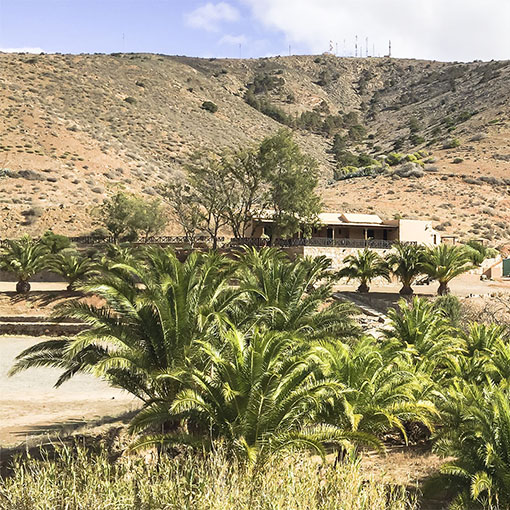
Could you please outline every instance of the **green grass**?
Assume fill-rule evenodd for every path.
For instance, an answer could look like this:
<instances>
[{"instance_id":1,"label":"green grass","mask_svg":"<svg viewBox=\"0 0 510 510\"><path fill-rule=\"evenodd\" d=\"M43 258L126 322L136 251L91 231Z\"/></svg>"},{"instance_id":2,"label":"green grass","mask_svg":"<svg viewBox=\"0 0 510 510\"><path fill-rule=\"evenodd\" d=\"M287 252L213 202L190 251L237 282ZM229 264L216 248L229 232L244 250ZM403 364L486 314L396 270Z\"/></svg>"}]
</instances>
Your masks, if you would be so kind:
<instances>
[{"instance_id":1,"label":"green grass","mask_svg":"<svg viewBox=\"0 0 510 510\"><path fill-rule=\"evenodd\" d=\"M358 465L350 463L337 468L323 465L308 457L293 457L285 459L275 459L259 471L246 470L243 466L228 460L221 451L204 458L196 454L183 454L174 458L162 457L156 467L155 458L151 461L146 458L122 456L114 462L110 461L106 453L91 454L82 449L62 447L53 460L47 456L42 460L28 459L15 461L12 477L0 480L0 509L5 510L132 510L249 510L413 510L418 507L413 498L408 496L403 488L390 486L368 479L362 475Z\"/></svg>"}]
</instances>

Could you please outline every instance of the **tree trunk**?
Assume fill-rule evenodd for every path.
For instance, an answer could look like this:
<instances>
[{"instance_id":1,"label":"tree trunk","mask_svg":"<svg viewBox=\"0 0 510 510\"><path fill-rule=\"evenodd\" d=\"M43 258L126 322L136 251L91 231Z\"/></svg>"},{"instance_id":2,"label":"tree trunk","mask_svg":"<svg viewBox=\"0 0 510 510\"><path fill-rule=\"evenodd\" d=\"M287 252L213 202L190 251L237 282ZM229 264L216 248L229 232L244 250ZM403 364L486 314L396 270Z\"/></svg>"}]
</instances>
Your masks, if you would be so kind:
<instances>
[{"instance_id":1,"label":"tree trunk","mask_svg":"<svg viewBox=\"0 0 510 510\"><path fill-rule=\"evenodd\" d=\"M361 282L357 290L357 292L364 293L368 293L369 291L369 287L366 282Z\"/></svg>"},{"instance_id":2,"label":"tree trunk","mask_svg":"<svg viewBox=\"0 0 510 510\"><path fill-rule=\"evenodd\" d=\"M21 294L27 293L30 291L31 287L29 282L25 280L19 280L16 285L16 292L19 293L23 293Z\"/></svg>"},{"instance_id":3,"label":"tree trunk","mask_svg":"<svg viewBox=\"0 0 510 510\"><path fill-rule=\"evenodd\" d=\"M409 296L413 295L414 292L410 284L403 284L403 285L399 292L401 296Z\"/></svg>"},{"instance_id":4,"label":"tree trunk","mask_svg":"<svg viewBox=\"0 0 510 510\"><path fill-rule=\"evenodd\" d=\"M438 290L438 295L443 296L448 294L449 293L448 282L440 282L440 284Z\"/></svg>"}]
</instances>

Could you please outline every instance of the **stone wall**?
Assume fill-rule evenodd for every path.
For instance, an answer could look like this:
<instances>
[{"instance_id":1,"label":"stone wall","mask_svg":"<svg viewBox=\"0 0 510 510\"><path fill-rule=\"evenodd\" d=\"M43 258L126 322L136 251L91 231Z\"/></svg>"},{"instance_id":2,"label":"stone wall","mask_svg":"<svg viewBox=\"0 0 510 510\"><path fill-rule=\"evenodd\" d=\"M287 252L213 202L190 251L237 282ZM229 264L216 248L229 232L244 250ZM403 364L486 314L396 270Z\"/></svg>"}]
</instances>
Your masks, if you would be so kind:
<instances>
[{"instance_id":1,"label":"stone wall","mask_svg":"<svg viewBox=\"0 0 510 510\"><path fill-rule=\"evenodd\" d=\"M332 260L332 269L337 270L343 267L343 261L347 256L358 253L361 249L353 248L325 247L303 247L303 255L312 257L325 256ZM384 257L391 250L374 250L380 255Z\"/></svg>"}]
</instances>

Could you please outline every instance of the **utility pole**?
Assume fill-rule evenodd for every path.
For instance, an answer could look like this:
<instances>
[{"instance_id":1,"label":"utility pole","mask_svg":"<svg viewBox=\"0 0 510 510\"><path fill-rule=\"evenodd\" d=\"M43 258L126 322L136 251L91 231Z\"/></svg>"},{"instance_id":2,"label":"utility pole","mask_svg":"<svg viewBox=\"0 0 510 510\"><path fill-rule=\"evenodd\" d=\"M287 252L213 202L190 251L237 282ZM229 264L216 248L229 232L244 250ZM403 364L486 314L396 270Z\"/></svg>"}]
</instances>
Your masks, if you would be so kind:
<instances>
[{"instance_id":1,"label":"utility pole","mask_svg":"<svg viewBox=\"0 0 510 510\"><path fill-rule=\"evenodd\" d=\"M366 57L368 57L369 54L368 49L368 37L366 37L365 44L366 53Z\"/></svg>"},{"instance_id":2,"label":"utility pole","mask_svg":"<svg viewBox=\"0 0 510 510\"><path fill-rule=\"evenodd\" d=\"M358 37L356 34L355 39L355 56L357 59L358 53Z\"/></svg>"}]
</instances>

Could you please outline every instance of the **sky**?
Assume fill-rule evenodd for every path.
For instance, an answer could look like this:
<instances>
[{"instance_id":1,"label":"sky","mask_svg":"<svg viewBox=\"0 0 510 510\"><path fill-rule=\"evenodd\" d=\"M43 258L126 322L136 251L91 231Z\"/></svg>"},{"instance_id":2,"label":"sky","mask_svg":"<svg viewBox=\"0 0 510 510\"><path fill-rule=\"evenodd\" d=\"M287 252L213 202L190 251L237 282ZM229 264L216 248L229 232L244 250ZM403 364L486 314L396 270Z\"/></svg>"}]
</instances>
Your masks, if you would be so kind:
<instances>
[{"instance_id":1,"label":"sky","mask_svg":"<svg viewBox=\"0 0 510 510\"><path fill-rule=\"evenodd\" d=\"M12 51L78 53L146 52L207 57L251 58L275 55L302 54L318 54L330 50L340 56L354 56L358 38L357 54L363 56L382 56L388 53L391 39L393 57L417 58L448 61L497 60L510 59L510 0L219 0L0 0L0 51Z\"/></svg>"}]
</instances>

